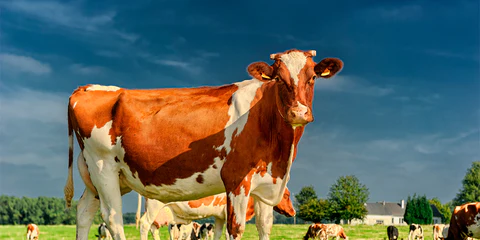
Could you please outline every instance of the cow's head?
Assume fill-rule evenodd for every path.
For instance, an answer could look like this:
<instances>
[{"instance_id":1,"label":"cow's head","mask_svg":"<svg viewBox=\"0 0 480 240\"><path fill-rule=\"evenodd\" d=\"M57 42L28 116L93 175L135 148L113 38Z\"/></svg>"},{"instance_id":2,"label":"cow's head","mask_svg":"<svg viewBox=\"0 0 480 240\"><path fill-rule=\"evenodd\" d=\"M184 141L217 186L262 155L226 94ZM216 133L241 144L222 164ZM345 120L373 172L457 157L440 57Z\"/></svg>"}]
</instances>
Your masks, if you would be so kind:
<instances>
[{"instance_id":1,"label":"cow's head","mask_svg":"<svg viewBox=\"0 0 480 240\"><path fill-rule=\"evenodd\" d=\"M336 58L326 58L316 64L312 59L316 54L315 50L307 51L302 51L293 49L283 53L271 54L270 58L275 61L271 66L264 62L256 62L249 65L248 70L249 74L255 78L264 81L275 81L278 111L285 121L293 126L302 126L313 121L312 106L314 91L315 78L329 78L333 76L341 70L343 66L343 62Z\"/></svg>"},{"instance_id":2,"label":"cow's head","mask_svg":"<svg viewBox=\"0 0 480 240\"><path fill-rule=\"evenodd\" d=\"M293 206L293 204L290 198L290 191L286 188L283 195L282 199L279 204L274 207L274 210L279 213L288 217L292 217L296 215L296 212Z\"/></svg>"}]
</instances>

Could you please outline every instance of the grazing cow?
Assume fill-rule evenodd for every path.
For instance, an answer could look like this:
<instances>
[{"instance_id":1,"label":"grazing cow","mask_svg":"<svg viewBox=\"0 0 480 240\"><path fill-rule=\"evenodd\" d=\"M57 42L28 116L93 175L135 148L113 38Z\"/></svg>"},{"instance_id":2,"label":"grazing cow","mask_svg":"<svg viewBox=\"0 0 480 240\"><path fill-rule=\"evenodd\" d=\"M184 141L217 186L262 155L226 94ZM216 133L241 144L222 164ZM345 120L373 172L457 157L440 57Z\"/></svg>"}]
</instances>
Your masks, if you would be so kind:
<instances>
[{"instance_id":1,"label":"grazing cow","mask_svg":"<svg viewBox=\"0 0 480 240\"><path fill-rule=\"evenodd\" d=\"M448 240L461 240L469 238L480 238L480 202L476 202L474 203L467 203L462 205L455 208L451 218L449 227L448 234L445 239Z\"/></svg>"},{"instance_id":2,"label":"grazing cow","mask_svg":"<svg viewBox=\"0 0 480 240\"><path fill-rule=\"evenodd\" d=\"M304 240L313 239L320 239L320 233L322 230L322 226L323 224L318 223L314 223L310 225L304 237L303 238Z\"/></svg>"},{"instance_id":3,"label":"grazing cow","mask_svg":"<svg viewBox=\"0 0 480 240\"><path fill-rule=\"evenodd\" d=\"M434 224L433 229L433 239L436 240L444 240L446 237L448 233L448 231L449 225L441 224Z\"/></svg>"},{"instance_id":4,"label":"grazing cow","mask_svg":"<svg viewBox=\"0 0 480 240\"><path fill-rule=\"evenodd\" d=\"M104 222L100 224L98 228L98 235L94 235L99 239L97 240L106 239L112 239L111 235L108 229L107 228L106 224Z\"/></svg>"},{"instance_id":5,"label":"grazing cow","mask_svg":"<svg viewBox=\"0 0 480 240\"><path fill-rule=\"evenodd\" d=\"M207 240L214 239L214 224L208 223L203 223L199 230L198 237L198 238L202 240Z\"/></svg>"},{"instance_id":6,"label":"grazing cow","mask_svg":"<svg viewBox=\"0 0 480 240\"><path fill-rule=\"evenodd\" d=\"M225 193L221 193L213 196L206 197L201 199L181 202L176 202L165 204L153 199L146 199L145 214L140 218L141 227L140 225L141 239L147 239L148 228L156 240L158 237L157 231L161 226L165 226L170 223L175 224L186 224L191 221L213 216L215 219L215 239L218 240L221 236L226 217L226 204L227 198ZM256 205L254 199L250 197L247 207L246 221L251 220L257 211L256 225L261 239L268 239L271 230L273 218L272 214L272 207ZM286 187L281 202L276 206L273 209L286 216L291 217L295 215L295 210L290 198L290 191ZM152 212L158 212L158 209L162 209L156 217L148 214ZM139 197L138 205L141 206L141 200ZM141 214L137 211L137 216Z\"/></svg>"},{"instance_id":7,"label":"grazing cow","mask_svg":"<svg viewBox=\"0 0 480 240\"><path fill-rule=\"evenodd\" d=\"M194 222L192 222L188 224L169 224L169 229L168 227L170 238L170 240L197 240L197 232L195 231L196 223L198 226L198 223Z\"/></svg>"},{"instance_id":8,"label":"grazing cow","mask_svg":"<svg viewBox=\"0 0 480 240\"><path fill-rule=\"evenodd\" d=\"M28 224L27 227L27 234L26 236L27 240L35 240L39 239L39 234L40 234L38 226L35 224Z\"/></svg>"},{"instance_id":9,"label":"grazing cow","mask_svg":"<svg viewBox=\"0 0 480 240\"><path fill-rule=\"evenodd\" d=\"M64 190L67 208L71 205L73 194L73 135L74 131L81 150L77 162L81 177L86 186L77 206L77 239L86 239L96 211L100 208L104 220L115 240L125 240L122 211L122 195L134 190L147 198L156 199L164 203L197 199L223 192L227 194L227 229L231 239L241 239L245 226L246 207L250 196L254 196L259 205L275 206L280 202L286 185L290 177L290 169L297 153L297 146L307 124L313 121L312 105L316 78L331 78L343 68L343 62L336 58L326 58L318 63L313 62L316 51L302 51L295 49L269 56L275 63L256 62L249 65L247 69L253 79L224 86L191 88L143 90L131 90L112 86L90 85L77 88L69 98L68 113L69 144L68 177Z\"/></svg>"},{"instance_id":10,"label":"grazing cow","mask_svg":"<svg viewBox=\"0 0 480 240\"><path fill-rule=\"evenodd\" d=\"M392 225L387 227L387 235L389 240L394 240L398 239L399 234L398 230L394 225L393 227Z\"/></svg>"},{"instance_id":11,"label":"grazing cow","mask_svg":"<svg viewBox=\"0 0 480 240\"><path fill-rule=\"evenodd\" d=\"M411 224L409 233L408 240L413 240L418 238L419 239L423 239L423 231L422 227L418 224Z\"/></svg>"},{"instance_id":12,"label":"grazing cow","mask_svg":"<svg viewBox=\"0 0 480 240\"><path fill-rule=\"evenodd\" d=\"M344 230L342 226L335 224L321 224L320 239L323 240L327 240L329 237L336 238L336 240L340 239L338 238L348 239L347 235L346 235Z\"/></svg>"}]
</instances>

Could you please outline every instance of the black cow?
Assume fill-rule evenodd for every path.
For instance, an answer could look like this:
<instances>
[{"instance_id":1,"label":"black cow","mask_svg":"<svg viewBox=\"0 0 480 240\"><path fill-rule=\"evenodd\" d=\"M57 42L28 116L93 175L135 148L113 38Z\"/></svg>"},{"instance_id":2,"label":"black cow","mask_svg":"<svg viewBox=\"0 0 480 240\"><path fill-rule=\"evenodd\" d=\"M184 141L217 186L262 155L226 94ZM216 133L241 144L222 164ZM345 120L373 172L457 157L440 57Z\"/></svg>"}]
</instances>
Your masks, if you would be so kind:
<instances>
[{"instance_id":1,"label":"black cow","mask_svg":"<svg viewBox=\"0 0 480 240\"><path fill-rule=\"evenodd\" d=\"M398 229L394 226L389 226L387 227L387 231L388 239L390 240L394 240L398 239L399 234Z\"/></svg>"}]
</instances>

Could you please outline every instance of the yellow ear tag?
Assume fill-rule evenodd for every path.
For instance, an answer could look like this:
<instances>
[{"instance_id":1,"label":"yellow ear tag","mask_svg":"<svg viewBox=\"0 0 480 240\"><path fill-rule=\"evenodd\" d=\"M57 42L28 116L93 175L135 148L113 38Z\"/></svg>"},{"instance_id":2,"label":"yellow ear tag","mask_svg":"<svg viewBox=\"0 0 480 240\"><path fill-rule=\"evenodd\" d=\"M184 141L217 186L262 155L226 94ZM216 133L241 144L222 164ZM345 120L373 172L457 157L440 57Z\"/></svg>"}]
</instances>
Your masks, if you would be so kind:
<instances>
[{"instance_id":1,"label":"yellow ear tag","mask_svg":"<svg viewBox=\"0 0 480 240\"><path fill-rule=\"evenodd\" d=\"M330 75L330 71L327 67L322 74L321 75L321 76L325 76Z\"/></svg>"},{"instance_id":2,"label":"yellow ear tag","mask_svg":"<svg viewBox=\"0 0 480 240\"><path fill-rule=\"evenodd\" d=\"M261 77L265 79L271 79L271 78L263 73L262 73Z\"/></svg>"}]
</instances>

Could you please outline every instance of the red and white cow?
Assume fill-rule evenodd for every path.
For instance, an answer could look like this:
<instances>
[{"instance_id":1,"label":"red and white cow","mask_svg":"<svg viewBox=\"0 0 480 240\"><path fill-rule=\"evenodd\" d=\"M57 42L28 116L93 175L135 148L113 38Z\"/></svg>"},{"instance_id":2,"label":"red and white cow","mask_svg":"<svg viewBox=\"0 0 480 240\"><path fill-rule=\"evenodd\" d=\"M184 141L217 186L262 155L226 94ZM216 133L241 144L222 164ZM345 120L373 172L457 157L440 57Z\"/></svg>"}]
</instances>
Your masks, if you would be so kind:
<instances>
[{"instance_id":1,"label":"red and white cow","mask_svg":"<svg viewBox=\"0 0 480 240\"><path fill-rule=\"evenodd\" d=\"M39 234L40 234L38 226L35 224L28 224L27 226L27 230L26 239L29 240L38 240L39 238Z\"/></svg>"},{"instance_id":2,"label":"red and white cow","mask_svg":"<svg viewBox=\"0 0 480 240\"><path fill-rule=\"evenodd\" d=\"M149 228L154 239L158 239L158 229L162 226L166 226L170 223L175 224L187 224L194 220L201 219L214 216L215 220L215 230L214 239L219 240L222 233L226 217L226 206L227 198L225 193L215 195L203 198L202 199L164 204L154 199L145 199L145 212L139 221L140 225L141 239L147 239ZM254 198L250 197L247 207L246 221L251 220L257 213L256 225L261 239L269 239L273 220L272 208L267 206L260 206L255 209ZM290 191L286 188L281 201L274 209L278 212L286 216L293 217L296 213L290 198ZM139 197L137 212L136 216L140 215L139 210L141 207L141 200ZM151 212L158 212L156 217L149 214Z\"/></svg>"},{"instance_id":3,"label":"red and white cow","mask_svg":"<svg viewBox=\"0 0 480 240\"><path fill-rule=\"evenodd\" d=\"M473 203L467 203L463 205L459 206L455 208L451 218L448 231L448 236L444 239L449 240L462 240L470 238L480 238L480 202Z\"/></svg>"},{"instance_id":4,"label":"red and white cow","mask_svg":"<svg viewBox=\"0 0 480 240\"><path fill-rule=\"evenodd\" d=\"M115 240L125 238L123 226L121 195L134 190L147 198L156 199L164 203L197 199L223 192L227 193L227 228L231 238L240 239L244 231L246 211L249 197L253 196L263 204L273 206L279 203L290 176L290 169L297 153L297 146L304 131L305 125L313 121L312 107L315 78L331 78L343 68L343 62L336 58L326 58L318 63L313 62L316 51L301 51L295 49L269 56L275 63L256 62L249 65L247 70L253 79L224 86L174 89L132 90L111 86L89 85L77 88L69 98L68 113L69 139L69 168L67 181L64 191L68 208L73 197L73 132L75 132L81 151L78 157L78 167L86 188L77 206L77 239L86 239L94 216L99 207L103 218Z\"/></svg>"},{"instance_id":5,"label":"red and white cow","mask_svg":"<svg viewBox=\"0 0 480 240\"><path fill-rule=\"evenodd\" d=\"M433 240L444 240L448 234L449 225L441 224L434 224L433 227Z\"/></svg>"}]
</instances>

